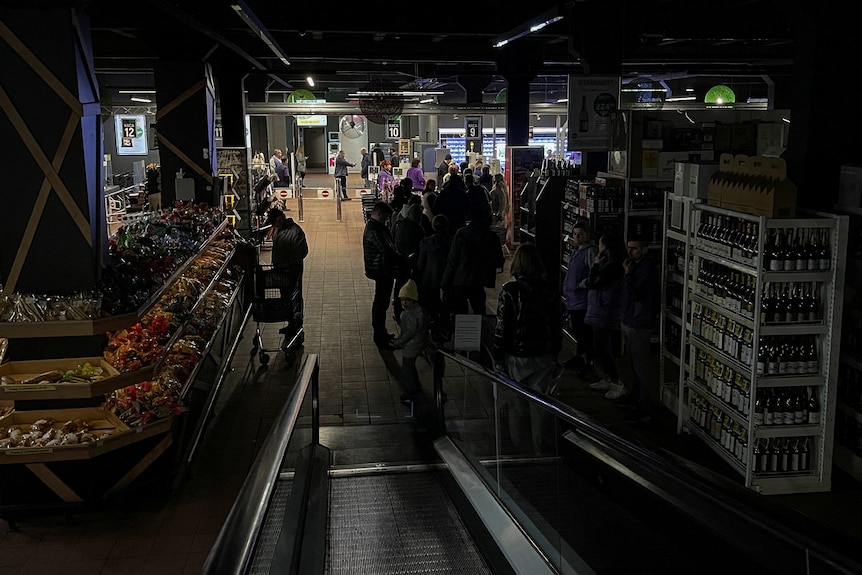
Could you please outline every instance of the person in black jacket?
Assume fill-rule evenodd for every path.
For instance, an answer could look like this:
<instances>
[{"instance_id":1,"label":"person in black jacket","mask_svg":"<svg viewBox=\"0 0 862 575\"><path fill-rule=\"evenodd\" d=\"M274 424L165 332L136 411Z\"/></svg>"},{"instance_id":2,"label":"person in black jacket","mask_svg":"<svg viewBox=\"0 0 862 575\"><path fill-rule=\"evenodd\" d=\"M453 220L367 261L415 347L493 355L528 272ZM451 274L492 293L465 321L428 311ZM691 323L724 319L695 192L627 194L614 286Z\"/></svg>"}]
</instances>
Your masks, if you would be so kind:
<instances>
[{"instance_id":1,"label":"person in black jacket","mask_svg":"<svg viewBox=\"0 0 862 575\"><path fill-rule=\"evenodd\" d=\"M428 314L432 336L438 341L445 341L449 339L448 313L440 296L442 278L445 270L452 239L448 231L449 223L445 215L435 215L432 221L434 233L420 241L418 259L416 264L419 290L419 303Z\"/></svg>"},{"instance_id":2,"label":"person in black jacket","mask_svg":"<svg viewBox=\"0 0 862 575\"><path fill-rule=\"evenodd\" d=\"M552 375L557 364L557 356L561 349L564 310L558 294L546 277L541 255L535 244L521 244L514 254L511 266L512 280L502 286L499 295L493 345L494 366L496 371L504 373L522 385L544 394L550 394L553 386ZM525 400L516 396L509 404L509 430L516 447L524 452L530 444L527 435ZM550 453L553 447L548 427L551 422L549 415L538 408L531 408L530 423L532 446L536 453Z\"/></svg>"},{"instance_id":3,"label":"person in black jacket","mask_svg":"<svg viewBox=\"0 0 862 575\"><path fill-rule=\"evenodd\" d=\"M374 342L379 348L394 349L392 342L395 336L386 330L386 313L394 288L395 280L401 259L396 250L387 224L392 214L392 209L385 201L374 204L363 234L363 244L365 276L375 281L375 290L371 313Z\"/></svg>"},{"instance_id":4,"label":"person in black jacket","mask_svg":"<svg viewBox=\"0 0 862 575\"><path fill-rule=\"evenodd\" d=\"M418 258L419 243L426 236L420 222L422 214L422 210L419 196L412 196L406 207L406 215L396 222L393 228L393 238L395 247L402 260L402 264L396 277L393 298L393 313L395 321L400 324L401 313L403 309L401 300L398 294L405 283L414 276L416 262Z\"/></svg>"},{"instance_id":5,"label":"person in black jacket","mask_svg":"<svg viewBox=\"0 0 862 575\"><path fill-rule=\"evenodd\" d=\"M486 315L486 287L491 288L495 287L497 270L503 267L505 260L499 238L490 228L491 216L490 207L481 188L468 197L470 209L470 223L464 226L455 233L441 284L443 295L449 303L451 311L456 314L467 314L469 309L472 314ZM439 207L440 197L435 205Z\"/></svg>"}]
</instances>

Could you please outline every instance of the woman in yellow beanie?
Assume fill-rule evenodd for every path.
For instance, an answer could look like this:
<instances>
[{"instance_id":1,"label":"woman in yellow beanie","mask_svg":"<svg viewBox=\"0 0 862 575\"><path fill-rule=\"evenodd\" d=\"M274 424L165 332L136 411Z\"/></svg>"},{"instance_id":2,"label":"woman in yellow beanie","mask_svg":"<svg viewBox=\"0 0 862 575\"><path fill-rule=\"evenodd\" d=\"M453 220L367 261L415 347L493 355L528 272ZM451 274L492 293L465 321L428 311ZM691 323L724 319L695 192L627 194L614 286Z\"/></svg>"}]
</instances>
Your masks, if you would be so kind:
<instances>
[{"instance_id":1,"label":"woman in yellow beanie","mask_svg":"<svg viewBox=\"0 0 862 575\"><path fill-rule=\"evenodd\" d=\"M416 367L416 358L422 354L427 344L428 321L426 314L418 302L419 297L417 285L414 280L410 279L401 288L398 295L401 301L403 309L401 314L400 335L392 341L394 347L402 350L402 370L401 381L404 391L401 397L402 402L408 403L414 400L422 391L421 385Z\"/></svg>"}]
</instances>

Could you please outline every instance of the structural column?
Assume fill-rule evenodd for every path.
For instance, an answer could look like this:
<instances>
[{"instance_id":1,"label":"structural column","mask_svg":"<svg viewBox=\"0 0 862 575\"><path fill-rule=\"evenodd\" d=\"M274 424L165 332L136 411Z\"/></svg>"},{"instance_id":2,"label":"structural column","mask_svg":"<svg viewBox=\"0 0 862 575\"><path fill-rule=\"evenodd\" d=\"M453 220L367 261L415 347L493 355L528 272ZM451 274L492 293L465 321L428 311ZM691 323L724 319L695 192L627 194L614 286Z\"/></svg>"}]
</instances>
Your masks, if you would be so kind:
<instances>
[{"instance_id":1,"label":"structural column","mask_svg":"<svg viewBox=\"0 0 862 575\"><path fill-rule=\"evenodd\" d=\"M3 147L0 166L6 180L0 191L3 201L0 217L0 276L4 294L16 292L67 295L94 288L100 273L107 232L104 222L103 182L99 92L93 67L88 18L77 10L59 8L32 10L0 9L0 141Z\"/></svg>"},{"instance_id":2,"label":"structural column","mask_svg":"<svg viewBox=\"0 0 862 575\"><path fill-rule=\"evenodd\" d=\"M158 101L157 122L157 133L162 179L162 204L169 207L177 198L177 173L182 170L185 179L191 179L194 189L194 201L215 205L217 201L214 179L216 171L215 140L215 85L211 67L208 63L192 62L159 62L156 66L154 75ZM182 182L181 187L190 185Z\"/></svg>"}]
</instances>

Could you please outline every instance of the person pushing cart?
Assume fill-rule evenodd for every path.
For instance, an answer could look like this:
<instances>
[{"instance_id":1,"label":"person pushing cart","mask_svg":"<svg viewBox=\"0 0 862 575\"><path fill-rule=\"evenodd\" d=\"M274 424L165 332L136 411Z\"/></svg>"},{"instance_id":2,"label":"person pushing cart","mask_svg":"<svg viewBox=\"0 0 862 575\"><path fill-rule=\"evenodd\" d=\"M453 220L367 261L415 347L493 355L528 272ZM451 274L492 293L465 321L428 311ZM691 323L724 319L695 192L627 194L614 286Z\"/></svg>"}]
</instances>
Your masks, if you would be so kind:
<instances>
[{"instance_id":1,"label":"person pushing cart","mask_svg":"<svg viewBox=\"0 0 862 575\"><path fill-rule=\"evenodd\" d=\"M269 210L266 223L272 226L272 245L271 266L257 265L255 272L254 283L253 318L258 323L282 322L286 324L278 332L286 337L282 349L286 351L290 348L303 342L304 336L303 329L304 309L302 292L303 262L309 251L305 231L291 218L286 218L282 210L274 208ZM255 338L255 346L260 348L261 361L265 363L269 360L266 351L278 351L274 349L264 349L259 326Z\"/></svg>"}]
</instances>

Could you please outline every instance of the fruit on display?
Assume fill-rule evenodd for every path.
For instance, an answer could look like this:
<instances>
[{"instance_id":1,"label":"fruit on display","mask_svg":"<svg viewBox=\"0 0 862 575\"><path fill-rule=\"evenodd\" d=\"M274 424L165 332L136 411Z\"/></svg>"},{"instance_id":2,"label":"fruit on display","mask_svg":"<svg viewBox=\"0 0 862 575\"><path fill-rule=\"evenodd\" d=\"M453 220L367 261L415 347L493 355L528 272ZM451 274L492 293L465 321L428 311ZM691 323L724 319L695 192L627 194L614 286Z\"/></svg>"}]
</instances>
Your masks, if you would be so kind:
<instances>
[{"instance_id":1,"label":"fruit on display","mask_svg":"<svg viewBox=\"0 0 862 575\"><path fill-rule=\"evenodd\" d=\"M108 393L103 408L115 413L120 420L132 427L181 413L186 409L181 400L183 390L224 316L232 295L240 284L242 269L224 265L233 250L234 239L215 240L175 282L166 288L160 300L141 321L129 328L110 335L104 358L122 372L156 364L152 379ZM221 269L223 275L215 279ZM211 289L203 293L211 283Z\"/></svg>"},{"instance_id":2,"label":"fruit on display","mask_svg":"<svg viewBox=\"0 0 862 575\"><path fill-rule=\"evenodd\" d=\"M198 252L203 244L210 239L225 219L224 211L201 204L186 204L179 202L172 209L156 212L121 227L108 240L108 263L101 271L97 289L92 292L68 294L49 294L13 293L0 297L0 322L29 322L91 320L138 311L181 265Z\"/></svg>"},{"instance_id":3,"label":"fruit on display","mask_svg":"<svg viewBox=\"0 0 862 575\"><path fill-rule=\"evenodd\" d=\"M19 380L11 375L6 375L0 376L0 385L33 385L57 383L89 383L101 380L106 376L103 368L99 366L95 366L88 362L78 364L74 369L64 370L52 370L23 378Z\"/></svg>"}]
</instances>

